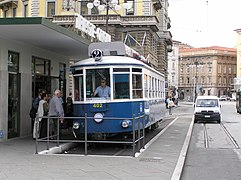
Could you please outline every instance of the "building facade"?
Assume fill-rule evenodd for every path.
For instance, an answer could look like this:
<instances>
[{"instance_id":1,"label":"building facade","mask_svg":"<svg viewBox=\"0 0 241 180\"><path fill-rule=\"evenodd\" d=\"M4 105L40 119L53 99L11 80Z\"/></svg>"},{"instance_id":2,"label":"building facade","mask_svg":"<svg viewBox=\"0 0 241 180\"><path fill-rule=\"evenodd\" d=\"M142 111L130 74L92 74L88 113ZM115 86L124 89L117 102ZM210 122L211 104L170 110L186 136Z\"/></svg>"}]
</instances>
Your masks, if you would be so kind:
<instances>
[{"instance_id":1,"label":"building facade","mask_svg":"<svg viewBox=\"0 0 241 180\"><path fill-rule=\"evenodd\" d=\"M182 42L174 41L173 42L172 52L169 52L168 55L168 88L168 96L171 96L178 97L178 92L177 94L178 86L178 65L179 45Z\"/></svg>"},{"instance_id":2,"label":"building facade","mask_svg":"<svg viewBox=\"0 0 241 180\"><path fill-rule=\"evenodd\" d=\"M241 78L241 29L234 30L237 32L237 78Z\"/></svg>"},{"instance_id":3,"label":"building facade","mask_svg":"<svg viewBox=\"0 0 241 180\"><path fill-rule=\"evenodd\" d=\"M179 99L184 100L193 101L197 95L213 95L218 96L227 95L231 97L231 92L233 80L236 76L236 60L237 56L236 53L236 49L232 48L227 48L223 47L213 46L214 47L198 48L183 48L179 49L179 69L178 76L179 82L178 86L179 88Z\"/></svg>"}]
</instances>

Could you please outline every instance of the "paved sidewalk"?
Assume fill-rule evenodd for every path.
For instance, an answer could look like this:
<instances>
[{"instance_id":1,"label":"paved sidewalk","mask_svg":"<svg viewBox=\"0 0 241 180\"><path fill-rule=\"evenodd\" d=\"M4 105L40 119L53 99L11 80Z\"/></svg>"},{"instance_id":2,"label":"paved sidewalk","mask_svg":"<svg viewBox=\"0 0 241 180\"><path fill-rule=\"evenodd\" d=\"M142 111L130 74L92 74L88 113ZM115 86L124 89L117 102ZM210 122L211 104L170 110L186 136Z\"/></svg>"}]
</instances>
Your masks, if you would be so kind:
<instances>
[{"instance_id":1,"label":"paved sidewalk","mask_svg":"<svg viewBox=\"0 0 241 180\"><path fill-rule=\"evenodd\" d=\"M24 180L31 179L49 180L60 179L97 180L158 180L179 179L186 153L190 137L193 124L191 114L185 113L184 110L192 106L183 105L180 103L179 107L175 108L171 117L176 118L171 125L165 128L165 132L159 134L152 142L147 144L145 151L141 153L138 157L110 157L74 155L35 155L35 142L30 138L15 139L4 143L0 143L0 180ZM41 144L39 149L45 148L45 144Z\"/></svg>"}]
</instances>

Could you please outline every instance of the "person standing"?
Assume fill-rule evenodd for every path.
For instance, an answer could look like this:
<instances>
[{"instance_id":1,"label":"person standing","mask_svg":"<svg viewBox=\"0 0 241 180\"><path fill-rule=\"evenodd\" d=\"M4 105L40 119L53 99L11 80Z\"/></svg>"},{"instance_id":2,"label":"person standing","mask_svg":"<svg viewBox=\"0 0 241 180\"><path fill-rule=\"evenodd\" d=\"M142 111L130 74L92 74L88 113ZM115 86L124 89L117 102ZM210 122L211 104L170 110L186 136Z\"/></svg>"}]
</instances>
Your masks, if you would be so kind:
<instances>
[{"instance_id":1,"label":"person standing","mask_svg":"<svg viewBox=\"0 0 241 180\"><path fill-rule=\"evenodd\" d=\"M42 93L41 99L39 103L38 112L39 113L37 113L39 117L46 116L48 115L48 97L47 93ZM40 138L46 138L47 136L47 118L39 118L40 126Z\"/></svg>"},{"instance_id":2,"label":"person standing","mask_svg":"<svg viewBox=\"0 0 241 180\"><path fill-rule=\"evenodd\" d=\"M168 103L169 115L172 115L172 108L174 105L174 103L171 97L168 99Z\"/></svg>"},{"instance_id":3,"label":"person standing","mask_svg":"<svg viewBox=\"0 0 241 180\"><path fill-rule=\"evenodd\" d=\"M38 94L38 96L34 99L32 103L32 107L29 114L31 119L31 123L32 131L33 132L35 121L36 115L38 110L40 99L41 101L41 97L42 93L45 93L45 90L41 89L39 89Z\"/></svg>"},{"instance_id":4,"label":"person standing","mask_svg":"<svg viewBox=\"0 0 241 180\"><path fill-rule=\"evenodd\" d=\"M59 119L61 123L63 123L64 117L64 111L62 103L63 101L62 102L61 91L59 90L55 90L54 94L49 103L49 109L48 116L51 117L58 117L58 121ZM55 124L54 130L55 129L56 129L57 124L58 123L53 123L56 122L55 119L51 118L53 119L50 118L50 123L53 122L51 123Z\"/></svg>"},{"instance_id":5,"label":"person standing","mask_svg":"<svg viewBox=\"0 0 241 180\"><path fill-rule=\"evenodd\" d=\"M73 117L73 106L72 93L69 93L69 97L67 97L66 102L64 107L65 113L65 117ZM72 128L73 126L73 119L66 119L67 123L66 124L66 128Z\"/></svg>"}]
</instances>

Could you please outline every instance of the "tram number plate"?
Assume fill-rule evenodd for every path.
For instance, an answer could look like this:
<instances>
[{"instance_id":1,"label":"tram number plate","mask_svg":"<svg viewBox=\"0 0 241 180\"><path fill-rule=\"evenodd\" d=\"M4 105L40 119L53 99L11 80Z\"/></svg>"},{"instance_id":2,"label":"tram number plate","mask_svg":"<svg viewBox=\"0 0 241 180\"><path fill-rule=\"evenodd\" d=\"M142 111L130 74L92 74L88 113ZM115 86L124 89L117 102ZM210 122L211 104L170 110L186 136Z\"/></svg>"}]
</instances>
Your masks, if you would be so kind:
<instances>
[{"instance_id":1,"label":"tram number plate","mask_svg":"<svg viewBox=\"0 0 241 180\"><path fill-rule=\"evenodd\" d=\"M207 118L210 118L210 115L206 115L203 117Z\"/></svg>"},{"instance_id":2,"label":"tram number plate","mask_svg":"<svg viewBox=\"0 0 241 180\"><path fill-rule=\"evenodd\" d=\"M94 105L93 103L93 108L102 108L103 107L102 103L95 103Z\"/></svg>"}]
</instances>

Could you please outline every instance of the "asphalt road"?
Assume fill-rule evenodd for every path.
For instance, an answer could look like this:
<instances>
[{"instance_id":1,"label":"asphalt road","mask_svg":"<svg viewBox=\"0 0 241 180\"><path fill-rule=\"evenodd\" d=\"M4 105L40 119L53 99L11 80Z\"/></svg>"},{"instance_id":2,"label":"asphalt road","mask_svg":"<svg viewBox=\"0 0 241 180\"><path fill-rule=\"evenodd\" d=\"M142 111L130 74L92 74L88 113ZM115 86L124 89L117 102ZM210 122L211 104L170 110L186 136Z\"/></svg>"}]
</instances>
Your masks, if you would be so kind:
<instances>
[{"instance_id":1,"label":"asphalt road","mask_svg":"<svg viewBox=\"0 0 241 180\"><path fill-rule=\"evenodd\" d=\"M240 151L241 143L241 114L236 113L235 102L224 101L222 104L222 124L210 123L205 124L201 123L194 124L192 135L188 151L181 179L184 180L240 180L241 178L241 149ZM191 107L190 110L191 113Z\"/></svg>"}]
</instances>

